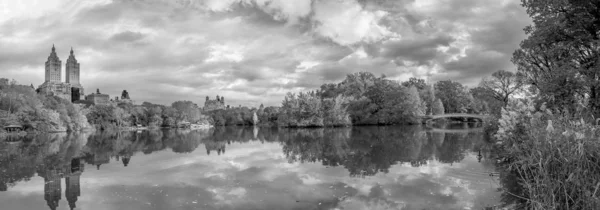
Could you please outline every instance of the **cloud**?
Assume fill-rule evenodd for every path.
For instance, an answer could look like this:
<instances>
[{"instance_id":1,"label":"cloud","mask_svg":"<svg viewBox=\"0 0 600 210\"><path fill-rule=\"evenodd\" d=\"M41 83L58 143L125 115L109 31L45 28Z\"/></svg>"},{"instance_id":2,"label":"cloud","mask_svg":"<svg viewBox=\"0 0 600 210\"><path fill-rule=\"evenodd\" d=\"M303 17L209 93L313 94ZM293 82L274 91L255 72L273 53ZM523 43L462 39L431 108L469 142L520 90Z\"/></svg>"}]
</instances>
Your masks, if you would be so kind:
<instances>
[{"instance_id":1,"label":"cloud","mask_svg":"<svg viewBox=\"0 0 600 210\"><path fill-rule=\"evenodd\" d=\"M125 42L134 42L142 39L146 36L142 33L138 32L127 31L125 31L113 35L110 39L114 41Z\"/></svg>"},{"instance_id":2,"label":"cloud","mask_svg":"<svg viewBox=\"0 0 600 210\"><path fill-rule=\"evenodd\" d=\"M315 14L312 19L316 22L315 32L320 35L329 39L341 45L351 45L360 42L375 42L389 36L395 35L377 22L388 13L381 11L373 12L363 10L360 4L354 1L317 1L315 4Z\"/></svg>"},{"instance_id":3,"label":"cloud","mask_svg":"<svg viewBox=\"0 0 600 210\"><path fill-rule=\"evenodd\" d=\"M279 105L282 97L286 92L307 91L318 87L324 82L339 82L348 74L360 71L370 71L377 75L384 74L393 79L406 79L412 76L421 77L432 76L433 80L452 79L471 85L477 84L479 78L499 69L513 70L509 57L524 37L522 28L532 22L517 2L466 0L451 1L411 0L301 0L295 1L273 0L190 0L168 1L163 0L131 1L120 0L56 1L20 1L23 5L9 5L10 11L0 19L0 71L3 77L14 78L21 83L38 85L43 82L43 66L52 44L56 45L58 55L64 63L72 46L82 69L82 84L87 89L99 88L114 95L127 88L135 100L169 104L176 100L190 100L202 105L205 95L225 95L231 105ZM21 8L32 8L30 13Z\"/></svg>"}]
</instances>

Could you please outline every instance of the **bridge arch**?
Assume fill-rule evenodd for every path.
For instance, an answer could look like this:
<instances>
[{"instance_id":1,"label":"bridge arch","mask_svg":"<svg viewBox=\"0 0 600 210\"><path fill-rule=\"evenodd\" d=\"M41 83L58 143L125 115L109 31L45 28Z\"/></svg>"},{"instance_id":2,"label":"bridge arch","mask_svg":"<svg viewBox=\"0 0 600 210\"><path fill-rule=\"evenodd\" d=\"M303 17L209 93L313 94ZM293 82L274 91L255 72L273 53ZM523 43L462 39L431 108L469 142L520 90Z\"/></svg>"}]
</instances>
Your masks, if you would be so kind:
<instances>
[{"instance_id":1,"label":"bridge arch","mask_svg":"<svg viewBox=\"0 0 600 210\"><path fill-rule=\"evenodd\" d=\"M467 133L477 133L482 132L484 131L483 127L478 127L478 128L460 129L447 129L435 128L431 128L428 130L427 130L428 132L441 133L460 133L458 134Z\"/></svg>"},{"instance_id":2,"label":"bridge arch","mask_svg":"<svg viewBox=\"0 0 600 210\"><path fill-rule=\"evenodd\" d=\"M477 119L481 121L483 121L489 116L487 115L472 114L462 113L445 113L447 114L429 115L421 116L421 119L425 120L427 124L428 123L432 121L431 120L446 118L470 118Z\"/></svg>"}]
</instances>

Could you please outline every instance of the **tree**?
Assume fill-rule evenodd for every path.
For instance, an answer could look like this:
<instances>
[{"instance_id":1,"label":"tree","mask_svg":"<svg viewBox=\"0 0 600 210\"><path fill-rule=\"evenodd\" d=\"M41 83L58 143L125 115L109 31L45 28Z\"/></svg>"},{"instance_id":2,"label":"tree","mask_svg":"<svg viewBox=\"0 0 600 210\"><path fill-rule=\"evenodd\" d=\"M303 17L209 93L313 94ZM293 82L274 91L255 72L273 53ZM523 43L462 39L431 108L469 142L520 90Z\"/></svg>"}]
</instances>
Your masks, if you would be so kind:
<instances>
[{"instance_id":1,"label":"tree","mask_svg":"<svg viewBox=\"0 0 600 210\"><path fill-rule=\"evenodd\" d=\"M600 14L600 1L556 1L522 0L522 4L533 21L533 25L528 26L524 29L528 37L520 43L520 48L513 53L512 61L517 65L519 72L523 73L528 83L539 91L539 98L547 102L548 106L562 109L566 108L572 110L576 108L574 104L578 104L582 98L589 97L589 106L594 115L600 116L600 74L598 70L600 66Z\"/></svg>"},{"instance_id":2,"label":"tree","mask_svg":"<svg viewBox=\"0 0 600 210\"><path fill-rule=\"evenodd\" d=\"M252 119L253 123L253 125L257 125L259 122L259 120L256 112L254 112L253 115Z\"/></svg>"},{"instance_id":3,"label":"tree","mask_svg":"<svg viewBox=\"0 0 600 210\"><path fill-rule=\"evenodd\" d=\"M176 121L182 121L186 120L188 121L195 122L199 120L201 116L200 110L199 109L197 105L190 101L177 101L171 104L171 106L177 111Z\"/></svg>"},{"instance_id":4,"label":"tree","mask_svg":"<svg viewBox=\"0 0 600 210\"><path fill-rule=\"evenodd\" d=\"M423 103L424 109L424 113L427 114L431 114L432 112L432 108L434 101L435 103L436 96L435 98L435 93L433 85L428 85L423 89L418 91L421 99Z\"/></svg>"},{"instance_id":5,"label":"tree","mask_svg":"<svg viewBox=\"0 0 600 210\"><path fill-rule=\"evenodd\" d=\"M435 84L435 91L436 95L442 102L444 106L444 110L448 113L462 113L467 111L468 106L468 102L467 93L465 87L460 83L449 80L439 81Z\"/></svg>"},{"instance_id":6,"label":"tree","mask_svg":"<svg viewBox=\"0 0 600 210\"><path fill-rule=\"evenodd\" d=\"M497 115L499 116L501 114L501 110L504 106L504 102L496 98L495 95L494 91L488 88L483 87L479 86L471 89L469 91L475 100L482 104L482 106L483 110L490 114Z\"/></svg>"},{"instance_id":7,"label":"tree","mask_svg":"<svg viewBox=\"0 0 600 210\"><path fill-rule=\"evenodd\" d=\"M346 79L339 84L339 87L343 89L342 91L345 96L352 96L358 98L371 86L375 84L376 76L369 72L358 72L356 73L347 75Z\"/></svg>"},{"instance_id":8,"label":"tree","mask_svg":"<svg viewBox=\"0 0 600 210\"><path fill-rule=\"evenodd\" d=\"M493 73L491 77L483 78L480 84L480 86L488 89L492 91L494 96L498 100L503 102L504 106L506 106L510 97L523 88L523 80L521 74L515 74L515 73L503 70L500 70Z\"/></svg>"},{"instance_id":9,"label":"tree","mask_svg":"<svg viewBox=\"0 0 600 210\"><path fill-rule=\"evenodd\" d=\"M408 88L412 86L416 87L419 90L424 90L427 86L427 84L424 79L414 78L416 77L410 77L408 81L402 82L402 84L403 86Z\"/></svg>"},{"instance_id":10,"label":"tree","mask_svg":"<svg viewBox=\"0 0 600 210\"><path fill-rule=\"evenodd\" d=\"M337 96L338 95L342 94L343 90L340 86L339 84L335 84L329 83L330 84L325 84L321 85L320 90L317 91L318 96L322 98L333 98Z\"/></svg>"},{"instance_id":11,"label":"tree","mask_svg":"<svg viewBox=\"0 0 600 210\"><path fill-rule=\"evenodd\" d=\"M444 108L444 106L441 100L439 99L440 98L436 99L433 105L433 114L436 115L443 114L445 113Z\"/></svg>"},{"instance_id":12,"label":"tree","mask_svg":"<svg viewBox=\"0 0 600 210\"><path fill-rule=\"evenodd\" d=\"M413 86L412 86L408 88L407 96L407 100L405 102L407 106L406 112L407 111L411 114L409 115L417 116L424 115L425 110L422 101L421 101L417 87Z\"/></svg>"}]
</instances>

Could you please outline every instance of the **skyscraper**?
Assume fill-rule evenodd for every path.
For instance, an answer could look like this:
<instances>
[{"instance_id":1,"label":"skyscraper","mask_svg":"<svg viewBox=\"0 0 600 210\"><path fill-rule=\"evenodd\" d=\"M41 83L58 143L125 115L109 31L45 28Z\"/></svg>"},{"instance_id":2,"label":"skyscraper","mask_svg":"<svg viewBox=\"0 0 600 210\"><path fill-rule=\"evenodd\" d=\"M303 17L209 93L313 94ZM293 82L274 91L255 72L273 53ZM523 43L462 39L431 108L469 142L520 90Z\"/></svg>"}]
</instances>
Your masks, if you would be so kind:
<instances>
[{"instance_id":1,"label":"skyscraper","mask_svg":"<svg viewBox=\"0 0 600 210\"><path fill-rule=\"evenodd\" d=\"M62 62L57 55L56 50L53 44L49 57L45 64L45 82L39 86L38 91L45 94L57 96L73 102L81 99L84 94L83 89L80 83L80 65L77 61L74 55L73 49L71 49L69 57L66 63L66 82L62 82L62 70L61 68Z\"/></svg>"},{"instance_id":2,"label":"skyscraper","mask_svg":"<svg viewBox=\"0 0 600 210\"><path fill-rule=\"evenodd\" d=\"M67 58L66 67L66 83L70 84L71 86L71 100L74 101L82 100L82 96L84 96L84 93L83 88L80 83L80 65L75 58L73 49L71 48L70 54L68 60Z\"/></svg>"},{"instance_id":3,"label":"skyscraper","mask_svg":"<svg viewBox=\"0 0 600 210\"><path fill-rule=\"evenodd\" d=\"M66 69L66 82L71 84L74 85L79 85L79 81L80 65L75 58L73 49L71 47L70 55L68 59L67 58Z\"/></svg>"},{"instance_id":4,"label":"skyscraper","mask_svg":"<svg viewBox=\"0 0 600 210\"><path fill-rule=\"evenodd\" d=\"M61 75L62 69L61 71L62 62L58 57L55 51L55 48L53 44L51 51L51 53L48 58L45 64L45 82L56 82L60 83L61 81Z\"/></svg>"}]
</instances>

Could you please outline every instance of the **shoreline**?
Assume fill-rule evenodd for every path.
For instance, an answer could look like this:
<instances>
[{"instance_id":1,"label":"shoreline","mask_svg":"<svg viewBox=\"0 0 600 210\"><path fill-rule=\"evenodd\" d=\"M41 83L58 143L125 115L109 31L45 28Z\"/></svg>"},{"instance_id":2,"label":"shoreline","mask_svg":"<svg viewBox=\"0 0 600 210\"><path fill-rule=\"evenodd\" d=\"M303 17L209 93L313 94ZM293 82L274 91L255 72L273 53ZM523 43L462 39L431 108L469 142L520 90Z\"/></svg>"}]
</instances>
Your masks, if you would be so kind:
<instances>
[{"instance_id":1,"label":"shoreline","mask_svg":"<svg viewBox=\"0 0 600 210\"><path fill-rule=\"evenodd\" d=\"M251 125L211 125L213 124L206 125L202 125L195 127L158 127L154 126L148 127L149 126L139 127L132 126L124 127L120 127L113 129L105 129L105 130L128 131L156 130L165 129L184 129L197 130L214 128L221 127L248 127L271 128L292 128L305 129L328 128L338 128L361 127L365 127L378 126L382 127L403 126L422 126L427 124L425 123L419 123L415 124L368 124L346 125L315 126L283 126L267 124ZM14 133L18 133L23 136L33 134L58 133L88 132L103 131L102 129L98 129L93 126L90 128L72 131L67 130L61 131L56 130L50 131L25 131L9 133L5 132L0 133L0 138L8 136L15 136ZM466 121L468 122L458 121L446 121L441 124L453 124L474 123L478 122ZM435 125L440 123L434 123Z\"/></svg>"}]
</instances>

